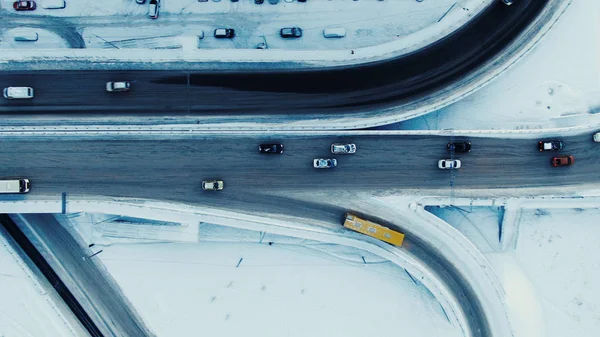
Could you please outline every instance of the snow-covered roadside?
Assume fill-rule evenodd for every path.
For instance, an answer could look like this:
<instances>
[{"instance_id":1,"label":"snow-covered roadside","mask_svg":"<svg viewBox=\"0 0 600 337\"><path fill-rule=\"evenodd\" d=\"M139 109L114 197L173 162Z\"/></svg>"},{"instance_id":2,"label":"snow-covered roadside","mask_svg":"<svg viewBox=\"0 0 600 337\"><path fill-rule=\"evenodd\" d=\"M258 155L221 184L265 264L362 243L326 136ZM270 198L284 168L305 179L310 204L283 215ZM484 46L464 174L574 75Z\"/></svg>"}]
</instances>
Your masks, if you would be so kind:
<instances>
[{"instance_id":1,"label":"snow-covered roadside","mask_svg":"<svg viewBox=\"0 0 600 337\"><path fill-rule=\"evenodd\" d=\"M600 2L593 0L573 1L561 19L536 48L525 58L490 84L476 93L442 109L412 120L384 127L398 129L486 129L513 129L518 130L552 128L597 123L597 114L600 110L600 46L597 42L600 38Z\"/></svg>"},{"instance_id":2,"label":"snow-covered roadside","mask_svg":"<svg viewBox=\"0 0 600 337\"><path fill-rule=\"evenodd\" d=\"M377 27L351 28L362 21L348 19L349 28L348 39L353 36L359 39L365 38L374 42L352 49L346 48L344 40L332 41L325 39L327 44L337 44L345 50L296 50L303 48L256 50L256 42L263 42L267 36L267 43L271 46L269 35L278 35L276 27L270 27L268 32L252 32L252 43L248 44L253 49L231 49L230 44L238 45L237 38L233 41L212 41L213 49L196 49L198 31L206 28L207 41L215 24L202 23L190 32L170 42L156 41L142 42L142 47L157 47L157 50L137 49L86 50L82 49L43 49L34 51L13 49L4 50L0 55L0 60L4 62L14 62L26 60L26 63L45 62L45 69L90 69L89 61L102 62L102 69L109 67L116 69L133 68L144 68L140 63L152 64L185 62L184 69L207 65L204 63L217 62L221 64L230 61L232 67L252 66L262 63L272 63L293 62L296 68L300 62L305 67L339 66L377 61L406 54L428 45L446 36L461 27L495 0L463 0L459 1L441 0L434 2L420 3L408 0L383 2L373 1L365 1L346 3L347 8L352 10L355 15L367 15L370 11L361 10L361 6L368 8L375 8L373 15L396 12L406 14L406 6L426 9L419 10L395 25L400 24L401 30L383 20L379 20L385 31L395 32L390 38L387 34L378 38L382 31ZM324 41L320 30L330 26L338 27L342 23L329 13L323 20L316 21L308 28L307 35L311 39L318 39L319 43L313 43L313 47L321 45ZM272 44L276 47L289 48L294 41L284 40ZM91 31L86 37L87 41L107 39ZM135 45L135 41L130 41L128 30L121 30L118 35L125 36L128 45ZM180 21L174 21L174 34L182 34L182 27ZM248 25L254 30L261 26L252 20ZM295 25L301 25L302 19L291 20ZM171 36L162 26L161 35ZM310 26L310 13L300 13L306 16ZM115 30L108 29L109 40ZM104 47L115 48L113 46L102 41ZM221 21L240 22L234 18ZM244 33L239 36L243 45ZM386 6L392 6L393 10L385 10ZM159 48L176 48L166 50ZM199 62L203 65L193 65ZM0 48L4 48L0 42ZM443 19L439 20L444 13Z\"/></svg>"},{"instance_id":3,"label":"snow-covered roadside","mask_svg":"<svg viewBox=\"0 0 600 337\"><path fill-rule=\"evenodd\" d=\"M471 207L462 199L457 201L460 206L430 209L438 216L454 227L480 248L500 279L507 294L507 304L511 311L511 317L517 336L557 337L562 336L594 336L600 325L597 308L600 304L600 289L594 281L600 274L600 264L596 259L598 248L596 237L600 233L597 224L600 202L598 197L582 196L582 198L559 198L547 197L520 199L509 205L517 208L518 215L513 223L503 224L501 213L497 207L483 207L479 205L484 200L479 200ZM507 225L516 227L509 244L500 245L498 238L502 228ZM436 203L447 204L450 200L446 198L428 198L427 204ZM490 204L501 205L503 200L495 202L489 200Z\"/></svg>"},{"instance_id":4,"label":"snow-covered roadside","mask_svg":"<svg viewBox=\"0 0 600 337\"><path fill-rule=\"evenodd\" d=\"M13 248L9 242L8 234L0 227L0 336L82 336L86 332L73 317L64 317L68 310L58 295L41 275L36 275Z\"/></svg>"}]
</instances>

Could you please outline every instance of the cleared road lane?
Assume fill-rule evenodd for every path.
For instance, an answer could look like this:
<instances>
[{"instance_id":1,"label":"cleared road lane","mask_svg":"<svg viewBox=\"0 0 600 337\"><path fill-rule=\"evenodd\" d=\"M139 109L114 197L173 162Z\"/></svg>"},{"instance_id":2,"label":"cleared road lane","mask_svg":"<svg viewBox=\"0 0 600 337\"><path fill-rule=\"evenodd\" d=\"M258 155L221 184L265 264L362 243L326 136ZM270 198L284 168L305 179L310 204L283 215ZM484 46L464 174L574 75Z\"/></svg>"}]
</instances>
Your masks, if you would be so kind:
<instances>
[{"instance_id":1,"label":"cleared road lane","mask_svg":"<svg viewBox=\"0 0 600 337\"><path fill-rule=\"evenodd\" d=\"M462 168L454 171L437 169L437 160L452 157L445 149L450 137L411 137L407 136L305 137L259 138L235 136L194 136L178 139L147 140L123 137L118 140L86 140L41 138L33 140L17 137L6 137L0 144L0 176L7 177L16 176L29 178L32 184L31 193L68 193L155 198L190 202L226 200L239 198L242 193L275 190L375 190L405 188L491 188L548 186L586 183L594 180L600 159L598 148L589 135L565 138L566 149L559 153L574 155L577 161L573 166L554 168L550 164L551 153L537 151L537 140L520 140L472 138L472 153L454 155L462 161ZM328 151L332 142L352 142L357 144L357 153L353 155L333 155ZM260 155L256 146L262 143L282 142L286 147L283 155ZM225 181L225 190L218 192L201 191L201 182L205 179L221 179ZM313 169L312 164L313 158L338 158L338 167L333 169Z\"/></svg>"},{"instance_id":2,"label":"cleared road lane","mask_svg":"<svg viewBox=\"0 0 600 337\"><path fill-rule=\"evenodd\" d=\"M166 115L271 114L275 115L365 112L400 105L428 95L472 72L498 54L519 35L547 4L549 0L521 0L508 7L497 0L466 25L451 35L419 51L394 59L348 67L313 69L300 69L303 65L285 62L281 65L253 63L235 65L209 64L213 69L195 71L191 73L159 71L133 72L124 73L99 71L93 72L66 71L62 72L5 72L0 79L0 87L13 86L31 86L37 91L33 100L0 100L0 113L50 113L68 112L80 114L97 111L112 113L162 113ZM107 94L104 90L105 81L133 80L132 92ZM190 63L190 69L197 69L197 65ZM37 66L30 64L28 69ZM87 68L95 66L88 63ZM163 69L170 69L166 64Z\"/></svg>"}]
</instances>

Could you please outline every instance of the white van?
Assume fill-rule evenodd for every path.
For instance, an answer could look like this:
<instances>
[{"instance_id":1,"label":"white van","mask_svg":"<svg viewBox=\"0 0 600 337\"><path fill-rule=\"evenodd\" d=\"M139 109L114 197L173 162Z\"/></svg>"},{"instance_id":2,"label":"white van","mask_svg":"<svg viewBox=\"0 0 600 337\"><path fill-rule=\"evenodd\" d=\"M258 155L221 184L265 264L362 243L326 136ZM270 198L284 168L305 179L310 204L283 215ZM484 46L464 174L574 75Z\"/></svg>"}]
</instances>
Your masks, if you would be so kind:
<instances>
[{"instance_id":1,"label":"white van","mask_svg":"<svg viewBox=\"0 0 600 337\"><path fill-rule=\"evenodd\" d=\"M29 179L13 179L11 180L5 179L0 180L0 193L4 194L11 193L25 193L29 192L30 188L30 183Z\"/></svg>"},{"instance_id":2,"label":"white van","mask_svg":"<svg viewBox=\"0 0 600 337\"><path fill-rule=\"evenodd\" d=\"M42 0L42 8L47 9L64 9L66 6L66 0Z\"/></svg>"},{"instance_id":3,"label":"white van","mask_svg":"<svg viewBox=\"0 0 600 337\"><path fill-rule=\"evenodd\" d=\"M344 28L338 27L340 28L328 28L323 30L323 36L326 38L342 38L346 36L346 32Z\"/></svg>"},{"instance_id":4,"label":"white van","mask_svg":"<svg viewBox=\"0 0 600 337\"><path fill-rule=\"evenodd\" d=\"M8 87L4 89L3 94L5 98L10 99L29 99L33 98L34 94L34 90L30 87Z\"/></svg>"},{"instance_id":5,"label":"white van","mask_svg":"<svg viewBox=\"0 0 600 337\"><path fill-rule=\"evenodd\" d=\"M14 36L14 41L27 42L34 42L38 40L38 33L36 32L23 31L18 33Z\"/></svg>"}]
</instances>

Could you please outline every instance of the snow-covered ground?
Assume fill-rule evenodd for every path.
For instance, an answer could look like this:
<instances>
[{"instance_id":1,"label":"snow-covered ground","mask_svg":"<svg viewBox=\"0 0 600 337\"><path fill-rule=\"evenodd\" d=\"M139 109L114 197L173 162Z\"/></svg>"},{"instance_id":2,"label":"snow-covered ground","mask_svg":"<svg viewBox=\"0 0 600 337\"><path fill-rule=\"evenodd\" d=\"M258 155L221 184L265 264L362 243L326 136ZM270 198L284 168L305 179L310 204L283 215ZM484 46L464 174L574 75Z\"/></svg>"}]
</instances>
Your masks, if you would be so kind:
<instances>
[{"instance_id":1,"label":"snow-covered ground","mask_svg":"<svg viewBox=\"0 0 600 337\"><path fill-rule=\"evenodd\" d=\"M502 216L499 208L487 207L463 207L435 208L429 209L466 235L484 254L503 283L517 337L525 336L556 337L570 336L587 337L597 336L597 332L600 328L600 285L596 281L600 276L600 267L597 238L600 234L600 227L597 226L600 210L596 208L557 209L553 208L524 209L520 211L517 223L518 230L515 245L505 250L501 250L498 243L499 227Z\"/></svg>"},{"instance_id":2,"label":"snow-covered ground","mask_svg":"<svg viewBox=\"0 0 600 337\"><path fill-rule=\"evenodd\" d=\"M200 230L187 230L162 222L114 222L116 218L83 214L69 219L87 242L95 242L97 248L104 251L96 257L101 259L150 328L159 336L177 336L204 335L237 336L250 332L266 336L365 336L375 334L385 336L395 335L400 330L412 336L458 336L460 332L450 325L441 307L429 292L402 269L384 259L356 249L258 232L205 224L191 226Z\"/></svg>"},{"instance_id":3,"label":"snow-covered ground","mask_svg":"<svg viewBox=\"0 0 600 337\"><path fill-rule=\"evenodd\" d=\"M71 321L64 317L56 301L57 295L52 295L53 291L49 285L43 285L21 258L9 244L4 235L4 231L0 230L0 336L12 337L49 336L78 336L83 331L77 326L73 326Z\"/></svg>"},{"instance_id":4,"label":"snow-covered ground","mask_svg":"<svg viewBox=\"0 0 600 337\"><path fill-rule=\"evenodd\" d=\"M155 20L146 17L149 4L140 5L131 0L114 0L94 1L88 0L68 1L65 9L43 9L41 0L36 10L18 12L12 11L12 0L3 0L1 4L10 14L18 17L45 16L64 18L79 28L88 48L183 48L187 46L204 49L224 48L251 49L265 41L270 49L317 50L350 49L377 45L392 41L421 30L438 22L449 9L456 7L456 0L431 0L420 2L412 0L379 1L375 0L347 1L343 0L311 1L304 3L282 1L276 5L271 5L267 2L261 5L254 4L253 0L209 2L201 2L186 0L163 0L159 18ZM0 44L0 48L26 48L31 45L41 48L62 48L66 45L46 34L41 34L39 42L26 44L20 43ZM299 39L282 39L279 35L279 30L285 27L301 27L304 35ZM346 37L337 39L327 39L322 36L323 28L341 27L346 29ZM214 28L235 28L236 39L216 39L212 36ZM197 39L202 31L205 36L204 40ZM41 32L41 28L29 28Z\"/></svg>"},{"instance_id":5,"label":"snow-covered ground","mask_svg":"<svg viewBox=\"0 0 600 337\"><path fill-rule=\"evenodd\" d=\"M598 115L593 115L600 112L600 36L600 0L578 0L573 2L561 19L531 53L521 60L513 67L483 89L441 110L402 123L380 127L384 129L404 129L408 130L429 129L536 129L568 126L600 122Z\"/></svg>"}]
</instances>

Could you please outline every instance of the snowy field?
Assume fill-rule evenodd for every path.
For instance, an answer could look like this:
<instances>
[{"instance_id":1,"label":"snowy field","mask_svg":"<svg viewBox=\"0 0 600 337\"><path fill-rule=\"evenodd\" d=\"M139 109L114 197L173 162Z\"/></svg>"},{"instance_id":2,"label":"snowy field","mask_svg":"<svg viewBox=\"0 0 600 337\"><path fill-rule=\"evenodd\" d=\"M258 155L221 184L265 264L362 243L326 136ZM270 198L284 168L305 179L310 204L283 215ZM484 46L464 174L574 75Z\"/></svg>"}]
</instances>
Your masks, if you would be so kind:
<instances>
[{"instance_id":1,"label":"snowy field","mask_svg":"<svg viewBox=\"0 0 600 337\"><path fill-rule=\"evenodd\" d=\"M469 96L443 109L409 121L382 127L380 129L404 129L408 130L429 129L536 129L577 125L600 122L596 114L600 111L600 35L600 0L578 0L573 2L561 19L533 51L510 69L484 88Z\"/></svg>"},{"instance_id":2,"label":"snowy field","mask_svg":"<svg viewBox=\"0 0 600 337\"><path fill-rule=\"evenodd\" d=\"M382 336L395 336L400 329L411 336L459 336L459 331L449 324L440 305L424 287L414 282L403 269L376 256L352 248L206 224L202 224L198 231L181 229L168 224L149 224L115 223L110 220L87 215L70 219L87 243L95 242L98 250L104 251L96 256L101 259L150 328L159 336L192 336L197 335L240 336L249 332L263 336L364 336L375 334Z\"/></svg>"},{"instance_id":3,"label":"snowy field","mask_svg":"<svg viewBox=\"0 0 600 337\"><path fill-rule=\"evenodd\" d=\"M39 41L27 43L11 41L14 33L9 29L0 35L0 48L64 48L68 46L61 37L52 35L43 29L30 27L31 22L17 20L31 16L48 16L66 20L82 34L86 48L148 48L153 49L184 48L188 47L206 49L222 48L253 49L261 42L266 42L270 49L319 50L347 49L378 45L410 34L436 23L456 2L452 0L431 0L420 2L409 0L384 1L370 0L355 1L337 0L308 1L304 3L282 1L276 5L265 4L257 5L252 0L209 2L200 2L188 0L163 0L159 18L154 21L146 16L148 5L139 5L132 0L76 1L68 0L65 9L44 9L40 4L35 11L14 12L11 1L3 0L1 4L21 28L39 32ZM279 30L285 27L301 27L304 35L299 39L282 39L279 35ZM325 39L322 34L324 28L342 27L346 29L346 37L338 39ZM237 31L235 39L215 39L212 35L215 28L233 28ZM205 39L197 39L201 32L205 35Z\"/></svg>"},{"instance_id":4,"label":"snowy field","mask_svg":"<svg viewBox=\"0 0 600 337\"><path fill-rule=\"evenodd\" d=\"M46 290L49 286L41 284L8 243L5 238L3 229L0 233L0 336L13 337L60 336L77 336L73 328L61 314L52 296Z\"/></svg>"},{"instance_id":5,"label":"snowy field","mask_svg":"<svg viewBox=\"0 0 600 337\"><path fill-rule=\"evenodd\" d=\"M516 337L562 337L566 336L589 337L597 336L600 328L600 286L597 281L600 276L600 267L597 238L600 234L600 228L597 220L600 216L600 209L525 209L520 212L517 237L515 246L501 252L498 242L499 225L501 217L499 209L490 207L432 208L432 212L446 221L467 236L485 255L502 281L508 296L509 305L513 311L511 315L517 331Z\"/></svg>"}]
</instances>

